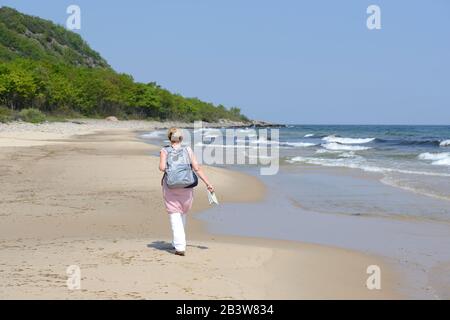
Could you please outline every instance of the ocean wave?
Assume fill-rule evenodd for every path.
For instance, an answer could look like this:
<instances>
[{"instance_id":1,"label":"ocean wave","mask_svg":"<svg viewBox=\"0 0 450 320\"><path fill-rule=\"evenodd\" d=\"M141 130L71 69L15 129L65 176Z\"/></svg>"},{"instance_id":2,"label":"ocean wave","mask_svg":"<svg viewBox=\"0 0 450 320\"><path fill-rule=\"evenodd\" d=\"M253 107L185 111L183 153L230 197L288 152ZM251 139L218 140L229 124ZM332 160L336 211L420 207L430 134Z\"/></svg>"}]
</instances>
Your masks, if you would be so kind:
<instances>
[{"instance_id":1,"label":"ocean wave","mask_svg":"<svg viewBox=\"0 0 450 320\"><path fill-rule=\"evenodd\" d=\"M305 137L303 138L308 138L316 136L313 134L307 134L303 136Z\"/></svg>"},{"instance_id":2,"label":"ocean wave","mask_svg":"<svg viewBox=\"0 0 450 320\"><path fill-rule=\"evenodd\" d=\"M344 167L354 169L359 169L368 172L385 174L388 173L398 173L412 175L437 176L435 177L450 177L450 174L444 173L424 171L405 170L401 169L381 167L374 166L368 165L364 158L359 156L355 158L349 158L329 159L297 156L285 161L292 164L299 162L308 164L325 166L330 167Z\"/></svg>"},{"instance_id":3,"label":"ocean wave","mask_svg":"<svg viewBox=\"0 0 450 320\"><path fill-rule=\"evenodd\" d=\"M360 163L359 162L364 159L362 159L350 160L345 158L335 159L329 159L297 156L285 161L289 162L287 163L294 163L299 162L309 164L326 166L335 167L340 167L359 168Z\"/></svg>"},{"instance_id":4,"label":"ocean wave","mask_svg":"<svg viewBox=\"0 0 450 320\"><path fill-rule=\"evenodd\" d=\"M223 144L205 143L199 142L195 144L195 146L200 147L219 148L237 148L252 149L256 149L259 147L246 145L240 144L236 145L230 144Z\"/></svg>"},{"instance_id":5,"label":"ocean wave","mask_svg":"<svg viewBox=\"0 0 450 320\"><path fill-rule=\"evenodd\" d=\"M161 137L165 135L165 131L152 131L152 132L144 134L143 134L139 137L144 138L156 138Z\"/></svg>"},{"instance_id":6,"label":"ocean wave","mask_svg":"<svg viewBox=\"0 0 450 320\"><path fill-rule=\"evenodd\" d=\"M401 139L385 139L378 138L374 140L376 141L375 142L383 144L395 145L406 146L439 146L441 142L440 140L434 139L423 139L419 140Z\"/></svg>"},{"instance_id":7,"label":"ocean wave","mask_svg":"<svg viewBox=\"0 0 450 320\"><path fill-rule=\"evenodd\" d=\"M336 150L349 151L362 151L371 149L370 147L356 146L350 145L346 145L334 142L332 142L330 143L322 144L322 147L329 150L333 150L338 151Z\"/></svg>"},{"instance_id":8,"label":"ocean wave","mask_svg":"<svg viewBox=\"0 0 450 320\"><path fill-rule=\"evenodd\" d=\"M332 143L347 144L363 144L371 142L375 140L377 138L350 138L331 136L326 136L328 137L324 137L322 140Z\"/></svg>"},{"instance_id":9,"label":"ocean wave","mask_svg":"<svg viewBox=\"0 0 450 320\"><path fill-rule=\"evenodd\" d=\"M266 145L271 145L285 147L298 147L302 148L315 146L316 144L315 143L303 142L296 142L284 141L280 142L272 140L268 140L264 138L260 138L258 139L250 139L247 141L251 144ZM235 141L238 143L246 143L246 140L238 139Z\"/></svg>"},{"instance_id":10,"label":"ocean wave","mask_svg":"<svg viewBox=\"0 0 450 320\"><path fill-rule=\"evenodd\" d=\"M318 149L317 151L316 149L316 154L326 154L335 155L339 158L350 158L361 157L353 152L355 151L346 151L332 150L322 149Z\"/></svg>"},{"instance_id":11,"label":"ocean wave","mask_svg":"<svg viewBox=\"0 0 450 320\"><path fill-rule=\"evenodd\" d=\"M338 155L338 157L343 158L352 158L361 157L357 155L352 151L348 152L343 152Z\"/></svg>"},{"instance_id":12,"label":"ocean wave","mask_svg":"<svg viewBox=\"0 0 450 320\"><path fill-rule=\"evenodd\" d=\"M450 152L447 152L443 153L422 153L417 157L421 160L432 161L432 165L450 166Z\"/></svg>"},{"instance_id":13,"label":"ocean wave","mask_svg":"<svg viewBox=\"0 0 450 320\"><path fill-rule=\"evenodd\" d=\"M446 147L450 146L450 138L449 140L445 140L440 142L439 145L442 147Z\"/></svg>"},{"instance_id":14,"label":"ocean wave","mask_svg":"<svg viewBox=\"0 0 450 320\"><path fill-rule=\"evenodd\" d=\"M442 141L437 139L419 139L415 140L409 139L394 139L372 138L345 138L333 136L327 136L321 139L327 142L332 142L351 145L354 144L364 144L372 142L376 143L393 145L410 146L442 146L440 147L450 146L450 140L446 140Z\"/></svg>"},{"instance_id":15,"label":"ocean wave","mask_svg":"<svg viewBox=\"0 0 450 320\"><path fill-rule=\"evenodd\" d=\"M239 145L245 144L248 142L249 144L260 145L277 145L280 143L277 141L267 140L264 138L261 138L257 139L250 139L246 140L242 139L236 139L236 143Z\"/></svg>"},{"instance_id":16,"label":"ocean wave","mask_svg":"<svg viewBox=\"0 0 450 320\"><path fill-rule=\"evenodd\" d=\"M313 143L297 142L280 142L281 147L282 146L297 147L309 147L317 145Z\"/></svg>"},{"instance_id":17,"label":"ocean wave","mask_svg":"<svg viewBox=\"0 0 450 320\"><path fill-rule=\"evenodd\" d=\"M402 145L404 145L409 146L407 145L420 146L439 146L440 144L440 140L402 140L397 144Z\"/></svg>"},{"instance_id":18,"label":"ocean wave","mask_svg":"<svg viewBox=\"0 0 450 320\"><path fill-rule=\"evenodd\" d=\"M321 149L317 149L319 150L316 150L316 154L341 154L342 152L343 151L335 150Z\"/></svg>"}]
</instances>

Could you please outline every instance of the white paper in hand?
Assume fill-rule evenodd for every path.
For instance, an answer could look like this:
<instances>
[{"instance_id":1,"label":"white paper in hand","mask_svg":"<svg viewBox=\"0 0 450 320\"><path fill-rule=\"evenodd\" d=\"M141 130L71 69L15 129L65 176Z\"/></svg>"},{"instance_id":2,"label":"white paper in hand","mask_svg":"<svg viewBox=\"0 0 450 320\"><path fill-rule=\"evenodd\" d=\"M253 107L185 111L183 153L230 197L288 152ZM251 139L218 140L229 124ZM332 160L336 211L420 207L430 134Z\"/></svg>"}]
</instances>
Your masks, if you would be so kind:
<instances>
[{"instance_id":1,"label":"white paper in hand","mask_svg":"<svg viewBox=\"0 0 450 320\"><path fill-rule=\"evenodd\" d=\"M206 192L208 193L208 197L209 203L210 205L214 204L218 205L219 203L215 194L216 193L211 193L210 191Z\"/></svg>"}]
</instances>

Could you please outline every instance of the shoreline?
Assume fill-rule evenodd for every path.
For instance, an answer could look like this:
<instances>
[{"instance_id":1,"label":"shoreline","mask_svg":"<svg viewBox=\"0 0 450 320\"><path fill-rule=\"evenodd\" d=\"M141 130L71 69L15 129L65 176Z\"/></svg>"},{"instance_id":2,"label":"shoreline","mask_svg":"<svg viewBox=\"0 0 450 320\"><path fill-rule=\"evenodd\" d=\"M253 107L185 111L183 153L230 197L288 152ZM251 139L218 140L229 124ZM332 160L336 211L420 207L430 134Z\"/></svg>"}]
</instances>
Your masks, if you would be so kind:
<instances>
[{"instance_id":1,"label":"shoreline","mask_svg":"<svg viewBox=\"0 0 450 320\"><path fill-rule=\"evenodd\" d=\"M0 123L0 147L11 147L41 145L52 143L64 142L65 139L69 139L73 136L91 134L107 130L122 130L127 131L131 130L138 131L147 131L165 129L172 127L176 127L188 129L193 129L195 124L181 121L165 121L143 120L110 121L102 119L70 119L65 122L44 122L39 124L35 124L19 121ZM267 128L272 127L283 127L284 125L270 123L259 121L242 122L226 120L212 123L202 121L202 126L213 128L242 128L253 127L258 128L263 127ZM33 131L33 136L28 135Z\"/></svg>"},{"instance_id":2,"label":"shoreline","mask_svg":"<svg viewBox=\"0 0 450 320\"><path fill-rule=\"evenodd\" d=\"M187 299L203 298L280 299L321 298L356 299L400 298L399 287L400 277L392 272L382 258L344 249L288 241L226 236L210 234L197 218L188 221L188 240L191 246L184 261L168 252L169 226L164 212L158 182L160 175L151 174L156 170L156 160L147 155L157 150L136 138L129 129L67 138L62 143L16 148L3 148L0 165L5 182L5 192L2 196L2 238L0 243L2 256L1 275L6 282L0 286L0 298L55 298L60 299L111 298L138 299L142 298ZM217 179L221 183L215 183L223 203L262 200L264 187L254 177L218 168L207 168L212 180ZM364 286L367 276L365 268L372 263L382 266L384 279L389 279L381 291L370 291ZM79 262L83 271L83 291L68 291L65 285L65 266ZM206 196L197 193L194 211L205 209ZM262 188L249 198L248 189ZM330 262L335 267L330 270Z\"/></svg>"}]
</instances>

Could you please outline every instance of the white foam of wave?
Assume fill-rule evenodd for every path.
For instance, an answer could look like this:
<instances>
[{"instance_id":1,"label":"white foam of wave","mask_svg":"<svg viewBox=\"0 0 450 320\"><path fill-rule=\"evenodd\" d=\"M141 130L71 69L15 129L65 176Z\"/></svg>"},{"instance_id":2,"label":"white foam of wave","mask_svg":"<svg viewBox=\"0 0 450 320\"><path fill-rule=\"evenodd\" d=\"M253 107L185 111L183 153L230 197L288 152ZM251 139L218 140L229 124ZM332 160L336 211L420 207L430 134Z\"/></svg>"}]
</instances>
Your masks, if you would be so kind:
<instances>
[{"instance_id":1,"label":"white foam of wave","mask_svg":"<svg viewBox=\"0 0 450 320\"><path fill-rule=\"evenodd\" d=\"M317 152L315 153L320 154L338 154L342 153L342 151L334 150L323 149L319 149L315 151Z\"/></svg>"},{"instance_id":2,"label":"white foam of wave","mask_svg":"<svg viewBox=\"0 0 450 320\"><path fill-rule=\"evenodd\" d=\"M251 144L268 145L270 145L275 146L280 145L283 147L298 147L302 148L315 146L317 145L313 143L301 142L282 142L267 140L261 138L257 140L249 140ZM237 140L237 142L243 142L246 140Z\"/></svg>"},{"instance_id":3,"label":"white foam of wave","mask_svg":"<svg viewBox=\"0 0 450 320\"><path fill-rule=\"evenodd\" d=\"M280 143L284 146L297 147L309 147L317 145L313 143L297 142L282 142Z\"/></svg>"},{"instance_id":4,"label":"white foam of wave","mask_svg":"<svg viewBox=\"0 0 450 320\"><path fill-rule=\"evenodd\" d=\"M433 162L433 165L448 166L450 166L450 158L445 158L447 159L444 159Z\"/></svg>"},{"instance_id":5,"label":"white foam of wave","mask_svg":"<svg viewBox=\"0 0 450 320\"><path fill-rule=\"evenodd\" d=\"M440 141L440 146L442 147L446 147L450 146L450 138L449 140L445 140L441 142Z\"/></svg>"},{"instance_id":6,"label":"white foam of wave","mask_svg":"<svg viewBox=\"0 0 450 320\"><path fill-rule=\"evenodd\" d=\"M326 166L337 167L343 167L341 166L352 168L358 168L358 162L361 160L354 161L343 158L337 159L332 159L312 158L304 157L300 156L296 156L287 161L288 163L292 163L299 162L309 164Z\"/></svg>"},{"instance_id":7,"label":"white foam of wave","mask_svg":"<svg viewBox=\"0 0 450 320\"><path fill-rule=\"evenodd\" d=\"M344 151L340 151L323 149L320 149L316 151L316 154L334 154L341 158L351 158L360 157L360 156L355 154L354 151L350 151L348 152Z\"/></svg>"},{"instance_id":8,"label":"white foam of wave","mask_svg":"<svg viewBox=\"0 0 450 320\"><path fill-rule=\"evenodd\" d=\"M314 137L314 134L307 134L303 137L307 138Z\"/></svg>"},{"instance_id":9,"label":"white foam of wave","mask_svg":"<svg viewBox=\"0 0 450 320\"><path fill-rule=\"evenodd\" d=\"M372 149L369 147L360 146L346 145L334 142L330 142L322 145L325 149L331 150L354 151L362 151Z\"/></svg>"},{"instance_id":10,"label":"white foam of wave","mask_svg":"<svg viewBox=\"0 0 450 320\"><path fill-rule=\"evenodd\" d=\"M433 160L431 161L441 160L449 157L450 155L449 151L444 153L423 153L418 156L419 159L424 160Z\"/></svg>"},{"instance_id":11,"label":"white foam of wave","mask_svg":"<svg viewBox=\"0 0 450 320\"><path fill-rule=\"evenodd\" d=\"M250 139L248 140L238 139L235 141L239 144L243 144L247 143L247 142L251 144L268 145L278 145L279 143L280 142L276 141L267 140L263 138L258 138L260 139Z\"/></svg>"},{"instance_id":12,"label":"white foam of wave","mask_svg":"<svg viewBox=\"0 0 450 320\"><path fill-rule=\"evenodd\" d=\"M371 166L366 164L366 162L364 158L360 156L353 158L326 159L318 158L311 158L307 157L297 156L286 161L289 163L294 163L298 162L315 165L319 165L333 167L345 167L355 169L359 169L367 172L380 173L397 173L417 175L433 176L444 177L450 177L450 174L444 173L422 171L406 170L391 168Z\"/></svg>"},{"instance_id":13,"label":"white foam of wave","mask_svg":"<svg viewBox=\"0 0 450 320\"><path fill-rule=\"evenodd\" d=\"M375 138L345 138L333 136L326 136L328 137L324 137L322 140L332 143L349 144L363 144L371 142L375 140Z\"/></svg>"},{"instance_id":14,"label":"white foam of wave","mask_svg":"<svg viewBox=\"0 0 450 320\"><path fill-rule=\"evenodd\" d=\"M152 131L152 132L144 134L141 135L141 138L156 138L161 137L165 135L165 132L163 131Z\"/></svg>"},{"instance_id":15,"label":"white foam of wave","mask_svg":"<svg viewBox=\"0 0 450 320\"><path fill-rule=\"evenodd\" d=\"M224 148L244 148L251 149L255 149L259 148L255 146L243 145L238 144L238 145L229 144L223 145L225 144L215 144L211 143L211 144L199 142L195 144L195 146L204 147Z\"/></svg>"},{"instance_id":16,"label":"white foam of wave","mask_svg":"<svg viewBox=\"0 0 450 320\"><path fill-rule=\"evenodd\" d=\"M450 200L450 198L449 197L434 193L430 192L429 191L424 189L406 185L397 180L392 178L393 177L386 176L380 180L383 183L390 186L399 188L412 192L430 197L431 197L442 200Z\"/></svg>"},{"instance_id":17,"label":"white foam of wave","mask_svg":"<svg viewBox=\"0 0 450 320\"><path fill-rule=\"evenodd\" d=\"M352 151L349 152L342 152L342 153L338 155L338 157L343 158L351 158L360 157L357 155Z\"/></svg>"},{"instance_id":18,"label":"white foam of wave","mask_svg":"<svg viewBox=\"0 0 450 320\"><path fill-rule=\"evenodd\" d=\"M450 152L446 152L444 153L422 153L417 157L421 160L429 161L433 161L430 163L433 165L450 166Z\"/></svg>"}]
</instances>

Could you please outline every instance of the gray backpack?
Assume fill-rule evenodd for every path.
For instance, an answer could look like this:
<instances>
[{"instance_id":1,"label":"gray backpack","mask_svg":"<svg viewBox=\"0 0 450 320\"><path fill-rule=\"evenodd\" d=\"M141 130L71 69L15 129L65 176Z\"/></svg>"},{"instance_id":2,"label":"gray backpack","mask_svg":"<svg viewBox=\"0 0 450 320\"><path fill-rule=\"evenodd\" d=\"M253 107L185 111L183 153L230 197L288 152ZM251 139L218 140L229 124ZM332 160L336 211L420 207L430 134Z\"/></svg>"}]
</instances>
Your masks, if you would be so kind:
<instances>
[{"instance_id":1,"label":"gray backpack","mask_svg":"<svg viewBox=\"0 0 450 320\"><path fill-rule=\"evenodd\" d=\"M198 179L192 169L189 153L186 147L181 147L175 150L172 146L167 146L163 148L167 151L167 156L166 169L164 178L168 188L172 189L181 188L192 188L198 185Z\"/></svg>"}]
</instances>

